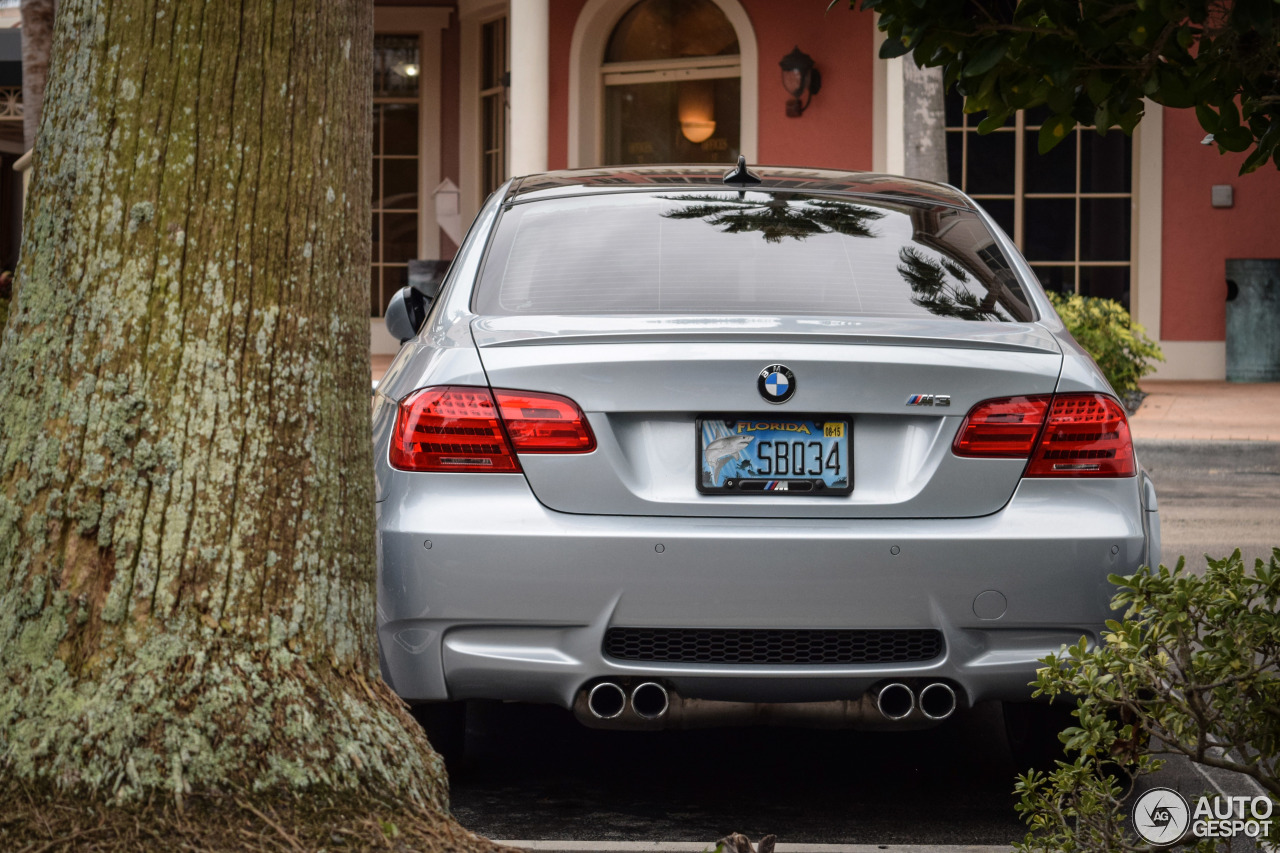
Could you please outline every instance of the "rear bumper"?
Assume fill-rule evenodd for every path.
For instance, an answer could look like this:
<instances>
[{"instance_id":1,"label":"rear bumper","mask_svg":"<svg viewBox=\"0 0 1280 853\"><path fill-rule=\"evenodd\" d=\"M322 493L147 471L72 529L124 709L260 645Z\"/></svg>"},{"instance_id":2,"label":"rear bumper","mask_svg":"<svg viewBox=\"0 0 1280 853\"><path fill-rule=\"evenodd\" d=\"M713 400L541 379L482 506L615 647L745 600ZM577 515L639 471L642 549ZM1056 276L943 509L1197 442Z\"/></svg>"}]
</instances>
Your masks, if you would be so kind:
<instances>
[{"instance_id":1,"label":"rear bumper","mask_svg":"<svg viewBox=\"0 0 1280 853\"><path fill-rule=\"evenodd\" d=\"M408 701L483 698L571 705L583 686L602 677L660 679L683 697L755 702L791 702L854 698L884 679L949 679L969 704L986 699L1026 699L1040 657L1084 636L1097 642L1114 591L1106 576L1134 572L1144 562L1145 533L1137 479L1082 481L1025 480L1002 511L979 518L934 520L842 520L669 518L573 515L550 511L537 502L521 475L391 474L385 479L378 509L379 550L378 625L384 678ZM935 628L946 638L943 654L926 662L829 666L645 663L612 659L603 654L604 633L611 626L717 628Z\"/></svg>"}]
</instances>

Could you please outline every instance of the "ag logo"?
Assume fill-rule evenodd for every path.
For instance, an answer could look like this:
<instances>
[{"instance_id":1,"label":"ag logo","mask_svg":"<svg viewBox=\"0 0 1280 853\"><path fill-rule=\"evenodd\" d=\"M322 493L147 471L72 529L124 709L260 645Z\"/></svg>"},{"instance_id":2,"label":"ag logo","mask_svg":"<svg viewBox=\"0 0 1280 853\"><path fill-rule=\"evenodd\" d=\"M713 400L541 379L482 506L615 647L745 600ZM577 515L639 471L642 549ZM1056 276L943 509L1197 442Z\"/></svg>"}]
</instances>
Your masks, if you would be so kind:
<instances>
[{"instance_id":1,"label":"ag logo","mask_svg":"<svg viewBox=\"0 0 1280 853\"><path fill-rule=\"evenodd\" d=\"M777 404L784 403L794 395L796 388L796 379L794 373L784 365L778 364L773 364L763 368L758 376L757 385L760 394L768 402Z\"/></svg>"},{"instance_id":2,"label":"ag logo","mask_svg":"<svg viewBox=\"0 0 1280 853\"><path fill-rule=\"evenodd\" d=\"M1190 811L1187 801L1176 791L1163 787L1156 787L1147 791L1136 800L1132 812L1132 819L1136 832L1148 842L1157 845L1169 845L1178 841L1188 829Z\"/></svg>"}]
</instances>

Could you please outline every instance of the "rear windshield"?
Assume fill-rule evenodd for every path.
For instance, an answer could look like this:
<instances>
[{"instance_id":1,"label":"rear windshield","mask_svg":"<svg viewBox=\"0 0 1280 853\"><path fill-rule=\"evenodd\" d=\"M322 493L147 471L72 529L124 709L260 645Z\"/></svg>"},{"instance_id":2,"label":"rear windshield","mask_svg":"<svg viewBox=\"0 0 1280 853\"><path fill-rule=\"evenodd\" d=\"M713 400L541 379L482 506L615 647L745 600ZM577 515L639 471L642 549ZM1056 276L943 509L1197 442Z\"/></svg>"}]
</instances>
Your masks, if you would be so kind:
<instances>
[{"instance_id":1,"label":"rear windshield","mask_svg":"<svg viewBox=\"0 0 1280 853\"><path fill-rule=\"evenodd\" d=\"M614 315L618 314L735 315L941 316L977 321L1027 321L1036 318L1027 296L989 230L975 213L947 206L824 195L764 192L702 191L595 195L515 204L501 216L472 307L481 315Z\"/></svg>"}]
</instances>

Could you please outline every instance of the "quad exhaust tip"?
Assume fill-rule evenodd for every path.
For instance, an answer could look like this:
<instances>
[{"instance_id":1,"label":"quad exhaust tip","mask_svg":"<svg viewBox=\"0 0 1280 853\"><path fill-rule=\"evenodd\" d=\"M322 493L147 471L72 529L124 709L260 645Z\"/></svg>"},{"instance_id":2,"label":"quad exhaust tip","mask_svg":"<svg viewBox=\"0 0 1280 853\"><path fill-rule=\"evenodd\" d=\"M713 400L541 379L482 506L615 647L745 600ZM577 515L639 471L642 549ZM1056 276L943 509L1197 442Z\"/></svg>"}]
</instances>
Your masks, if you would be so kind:
<instances>
[{"instance_id":1,"label":"quad exhaust tip","mask_svg":"<svg viewBox=\"0 0 1280 853\"><path fill-rule=\"evenodd\" d=\"M919 694L919 703L922 713L931 720L945 720L953 714L957 706L957 700L955 692L949 685L941 682L933 682L924 687Z\"/></svg>"},{"instance_id":2,"label":"quad exhaust tip","mask_svg":"<svg viewBox=\"0 0 1280 853\"><path fill-rule=\"evenodd\" d=\"M592 687L588 694L587 703L588 710L597 719L607 720L619 717L626 708L627 701L625 692L618 684L611 682L603 682Z\"/></svg>"},{"instance_id":3,"label":"quad exhaust tip","mask_svg":"<svg viewBox=\"0 0 1280 853\"><path fill-rule=\"evenodd\" d=\"M669 697L668 692L662 685L652 682L646 682L639 685L631 692L631 706L636 715L645 720L656 720L665 715L669 707Z\"/></svg>"},{"instance_id":4,"label":"quad exhaust tip","mask_svg":"<svg viewBox=\"0 0 1280 853\"><path fill-rule=\"evenodd\" d=\"M651 722L664 718L672 711L672 696L666 687L656 682L643 682L629 691L614 681L602 681L591 687L586 696L586 709L593 718L604 721L616 720L624 715L629 705L634 717L642 721ZM916 692L908 683L896 682L887 683L874 692L874 707L885 720L897 722L912 716L918 707L921 716L931 721L939 722L952 716L958 707L958 697L954 688L942 681L928 682ZM687 699L676 707L676 713L686 715L697 710L697 700L692 707Z\"/></svg>"},{"instance_id":5,"label":"quad exhaust tip","mask_svg":"<svg viewBox=\"0 0 1280 853\"><path fill-rule=\"evenodd\" d=\"M905 718L911 713L915 706L915 697L911 689L905 684L894 682L882 687L876 696L876 707L883 716L890 720L900 720Z\"/></svg>"}]
</instances>

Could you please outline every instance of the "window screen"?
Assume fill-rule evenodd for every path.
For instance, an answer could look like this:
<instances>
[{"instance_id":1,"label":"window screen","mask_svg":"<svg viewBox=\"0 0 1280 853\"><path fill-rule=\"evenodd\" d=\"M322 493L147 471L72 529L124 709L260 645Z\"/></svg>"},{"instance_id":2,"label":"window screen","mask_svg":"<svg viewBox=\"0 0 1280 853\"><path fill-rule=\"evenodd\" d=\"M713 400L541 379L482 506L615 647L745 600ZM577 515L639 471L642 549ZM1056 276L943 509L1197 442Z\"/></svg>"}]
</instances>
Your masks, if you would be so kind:
<instances>
[{"instance_id":1,"label":"window screen","mask_svg":"<svg viewBox=\"0 0 1280 853\"><path fill-rule=\"evenodd\" d=\"M974 212L948 207L787 193L733 192L603 194L516 204L502 214L473 308L484 315L563 314L942 316L979 321L1020 321L1034 319L1034 312L994 238Z\"/></svg>"}]
</instances>

